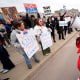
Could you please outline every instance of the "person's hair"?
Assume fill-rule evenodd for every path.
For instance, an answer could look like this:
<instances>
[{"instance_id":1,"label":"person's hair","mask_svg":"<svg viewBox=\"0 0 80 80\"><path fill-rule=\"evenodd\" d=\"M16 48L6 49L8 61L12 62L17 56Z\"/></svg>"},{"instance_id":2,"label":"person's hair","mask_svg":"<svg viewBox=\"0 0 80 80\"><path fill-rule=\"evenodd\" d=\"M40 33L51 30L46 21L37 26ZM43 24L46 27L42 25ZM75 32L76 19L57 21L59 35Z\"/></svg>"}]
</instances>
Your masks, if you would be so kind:
<instances>
[{"instance_id":1,"label":"person's hair","mask_svg":"<svg viewBox=\"0 0 80 80\"><path fill-rule=\"evenodd\" d=\"M17 28L21 26L21 23L25 23L22 21L14 21L13 24L14 28Z\"/></svg>"},{"instance_id":2,"label":"person's hair","mask_svg":"<svg viewBox=\"0 0 80 80\"><path fill-rule=\"evenodd\" d=\"M38 18L36 21L36 25L39 25L40 27L39 20L42 18Z\"/></svg>"},{"instance_id":3,"label":"person's hair","mask_svg":"<svg viewBox=\"0 0 80 80\"><path fill-rule=\"evenodd\" d=\"M0 18L0 24L4 23L3 22Z\"/></svg>"}]
</instances>

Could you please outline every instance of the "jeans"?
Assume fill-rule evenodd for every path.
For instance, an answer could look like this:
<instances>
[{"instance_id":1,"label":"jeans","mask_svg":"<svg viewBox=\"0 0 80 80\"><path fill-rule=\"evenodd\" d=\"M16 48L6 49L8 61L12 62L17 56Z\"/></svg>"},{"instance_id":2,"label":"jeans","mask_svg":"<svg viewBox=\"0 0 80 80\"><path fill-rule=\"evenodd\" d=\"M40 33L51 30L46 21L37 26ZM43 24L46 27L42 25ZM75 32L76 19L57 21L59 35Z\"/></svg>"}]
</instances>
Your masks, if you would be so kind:
<instances>
[{"instance_id":1,"label":"jeans","mask_svg":"<svg viewBox=\"0 0 80 80\"><path fill-rule=\"evenodd\" d=\"M23 54L24 57L27 65L31 64L31 61L30 60L26 54ZM37 58L36 54L33 55L34 60L38 59Z\"/></svg>"}]
</instances>

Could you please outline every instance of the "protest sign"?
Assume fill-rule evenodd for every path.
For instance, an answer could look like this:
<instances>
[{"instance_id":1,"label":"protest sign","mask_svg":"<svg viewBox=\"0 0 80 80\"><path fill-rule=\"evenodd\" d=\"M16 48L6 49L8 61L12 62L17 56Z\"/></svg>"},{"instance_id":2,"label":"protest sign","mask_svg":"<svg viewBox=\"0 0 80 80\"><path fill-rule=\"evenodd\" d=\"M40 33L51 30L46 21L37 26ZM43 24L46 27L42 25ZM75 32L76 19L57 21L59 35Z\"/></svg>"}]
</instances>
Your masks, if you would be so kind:
<instances>
[{"instance_id":1,"label":"protest sign","mask_svg":"<svg viewBox=\"0 0 80 80\"><path fill-rule=\"evenodd\" d=\"M65 17L67 18L64 18L66 22L67 20L67 22L71 21L71 18L70 17Z\"/></svg>"},{"instance_id":2,"label":"protest sign","mask_svg":"<svg viewBox=\"0 0 80 80\"><path fill-rule=\"evenodd\" d=\"M75 16L72 20L72 22L70 26L71 28L75 28L80 29L80 20L78 16Z\"/></svg>"},{"instance_id":3,"label":"protest sign","mask_svg":"<svg viewBox=\"0 0 80 80\"><path fill-rule=\"evenodd\" d=\"M20 18L17 11L16 7L4 7L0 9L3 11L5 21L7 19L20 19Z\"/></svg>"},{"instance_id":4,"label":"protest sign","mask_svg":"<svg viewBox=\"0 0 80 80\"><path fill-rule=\"evenodd\" d=\"M59 21L59 26L68 26L68 25L67 21Z\"/></svg>"},{"instance_id":5,"label":"protest sign","mask_svg":"<svg viewBox=\"0 0 80 80\"><path fill-rule=\"evenodd\" d=\"M24 50L27 56L30 58L36 53L37 50L38 52L39 47L34 34L33 29L28 30L26 31L27 30L24 31L20 34L16 34L17 37L22 47L24 47Z\"/></svg>"},{"instance_id":6,"label":"protest sign","mask_svg":"<svg viewBox=\"0 0 80 80\"><path fill-rule=\"evenodd\" d=\"M46 49L52 45L52 41L50 32L48 30L43 32L42 31L40 38L43 48L44 51Z\"/></svg>"},{"instance_id":7,"label":"protest sign","mask_svg":"<svg viewBox=\"0 0 80 80\"><path fill-rule=\"evenodd\" d=\"M30 4L24 3L24 7L25 7L27 13L37 13L38 12L36 4Z\"/></svg>"},{"instance_id":8,"label":"protest sign","mask_svg":"<svg viewBox=\"0 0 80 80\"><path fill-rule=\"evenodd\" d=\"M51 11L50 6L47 6L43 7L43 8L45 16L51 16Z\"/></svg>"}]
</instances>

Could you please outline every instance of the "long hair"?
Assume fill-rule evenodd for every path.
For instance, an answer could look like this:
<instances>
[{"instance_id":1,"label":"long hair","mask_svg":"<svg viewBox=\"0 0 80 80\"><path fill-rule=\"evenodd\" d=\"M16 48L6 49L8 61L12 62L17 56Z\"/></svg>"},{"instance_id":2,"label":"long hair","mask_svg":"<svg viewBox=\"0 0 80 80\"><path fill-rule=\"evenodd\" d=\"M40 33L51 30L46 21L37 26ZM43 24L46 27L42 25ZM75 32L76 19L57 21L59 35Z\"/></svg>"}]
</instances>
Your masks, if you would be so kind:
<instances>
[{"instance_id":1,"label":"long hair","mask_svg":"<svg viewBox=\"0 0 80 80\"><path fill-rule=\"evenodd\" d=\"M41 18L38 18L36 21L36 25L40 26L39 21ZM44 23L43 24L44 26Z\"/></svg>"}]
</instances>

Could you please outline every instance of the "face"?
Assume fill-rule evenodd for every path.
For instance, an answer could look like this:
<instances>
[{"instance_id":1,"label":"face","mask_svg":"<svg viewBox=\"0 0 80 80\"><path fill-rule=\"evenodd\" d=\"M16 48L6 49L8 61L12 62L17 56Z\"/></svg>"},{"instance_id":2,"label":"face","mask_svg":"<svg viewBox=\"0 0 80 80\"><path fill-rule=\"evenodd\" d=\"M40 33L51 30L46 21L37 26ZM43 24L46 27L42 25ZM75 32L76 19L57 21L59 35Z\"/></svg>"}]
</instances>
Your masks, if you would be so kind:
<instances>
[{"instance_id":1,"label":"face","mask_svg":"<svg viewBox=\"0 0 80 80\"><path fill-rule=\"evenodd\" d=\"M35 20L35 17L32 17L32 20Z\"/></svg>"},{"instance_id":2,"label":"face","mask_svg":"<svg viewBox=\"0 0 80 80\"><path fill-rule=\"evenodd\" d=\"M39 25L42 26L43 24L43 22L41 18L39 21Z\"/></svg>"},{"instance_id":3,"label":"face","mask_svg":"<svg viewBox=\"0 0 80 80\"><path fill-rule=\"evenodd\" d=\"M51 22L51 19L49 17L49 22Z\"/></svg>"},{"instance_id":4,"label":"face","mask_svg":"<svg viewBox=\"0 0 80 80\"><path fill-rule=\"evenodd\" d=\"M60 21L60 17L58 17L58 21Z\"/></svg>"},{"instance_id":5,"label":"face","mask_svg":"<svg viewBox=\"0 0 80 80\"><path fill-rule=\"evenodd\" d=\"M24 23L21 23L21 26L17 28L20 30L23 31L24 29Z\"/></svg>"},{"instance_id":6,"label":"face","mask_svg":"<svg viewBox=\"0 0 80 80\"><path fill-rule=\"evenodd\" d=\"M11 21L7 20L6 21L7 24L11 24Z\"/></svg>"}]
</instances>

